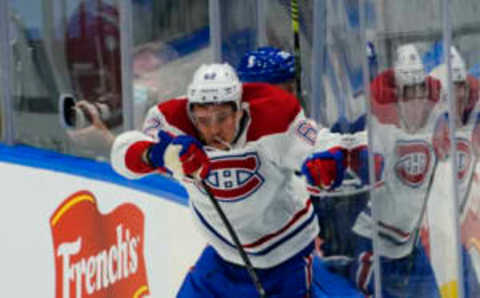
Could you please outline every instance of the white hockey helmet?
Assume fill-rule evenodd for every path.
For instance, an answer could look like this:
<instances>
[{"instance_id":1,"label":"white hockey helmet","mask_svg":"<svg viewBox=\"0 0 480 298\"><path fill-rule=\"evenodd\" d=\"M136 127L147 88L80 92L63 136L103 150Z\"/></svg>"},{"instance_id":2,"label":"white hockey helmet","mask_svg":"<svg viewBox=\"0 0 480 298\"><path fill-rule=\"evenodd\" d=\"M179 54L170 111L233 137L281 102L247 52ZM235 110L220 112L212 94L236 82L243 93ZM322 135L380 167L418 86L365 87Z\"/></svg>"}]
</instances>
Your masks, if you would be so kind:
<instances>
[{"instance_id":1,"label":"white hockey helmet","mask_svg":"<svg viewBox=\"0 0 480 298\"><path fill-rule=\"evenodd\" d=\"M192 81L188 87L187 96L190 110L190 105L195 103L202 104L218 104L230 102L234 102L238 109L240 107L240 103L242 96L242 85L237 76L236 71L227 63L219 64L215 64L201 65L194 74Z\"/></svg>"},{"instance_id":2,"label":"white hockey helmet","mask_svg":"<svg viewBox=\"0 0 480 298\"><path fill-rule=\"evenodd\" d=\"M425 81L426 76L424 66L421 59L418 51L416 47L412 44L405 44L397 48L397 58L394 64L395 81L397 86L400 87L421 84Z\"/></svg>"},{"instance_id":3,"label":"white hockey helmet","mask_svg":"<svg viewBox=\"0 0 480 298\"><path fill-rule=\"evenodd\" d=\"M451 75L453 83L462 82L466 82L467 78L467 72L466 65L463 59L460 55L456 48L453 45L450 49L451 67ZM443 92L445 92L447 84L447 68L445 63L442 63L431 71L430 75L437 79L441 81L442 87Z\"/></svg>"},{"instance_id":4,"label":"white hockey helmet","mask_svg":"<svg viewBox=\"0 0 480 298\"><path fill-rule=\"evenodd\" d=\"M467 71L465 63L463 59L460 55L458 51L455 46L451 46L450 53L451 61L451 65L452 81L455 82L461 82L466 81L467 77Z\"/></svg>"}]
</instances>

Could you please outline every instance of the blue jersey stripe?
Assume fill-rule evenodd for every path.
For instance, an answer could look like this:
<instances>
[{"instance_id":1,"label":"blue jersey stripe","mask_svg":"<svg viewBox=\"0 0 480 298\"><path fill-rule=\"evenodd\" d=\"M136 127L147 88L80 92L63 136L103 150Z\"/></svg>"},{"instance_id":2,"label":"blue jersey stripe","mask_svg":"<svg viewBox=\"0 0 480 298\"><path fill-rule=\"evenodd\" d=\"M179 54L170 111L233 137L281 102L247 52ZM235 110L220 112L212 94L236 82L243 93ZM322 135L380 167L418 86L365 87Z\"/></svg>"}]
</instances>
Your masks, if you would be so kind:
<instances>
[{"instance_id":1,"label":"blue jersey stripe","mask_svg":"<svg viewBox=\"0 0 480 298\"><path fill-rule=\"evenodd\" d=\"M260 256L268 254L271 251L290 239L296 235L310 224L316 217L313 211L310 216L306 221L289 233L287 234L279 240L275 242L269 246L260 251L256 252L251 252L245 251L247 254L255 256ZM205 219L200 212L196 209L194 205L192 204L195 213L198 217L204 226L213 234L224 243L230 247L236 249L235 245L226 239L211 226Z\"/></svg>"}]
</instances>

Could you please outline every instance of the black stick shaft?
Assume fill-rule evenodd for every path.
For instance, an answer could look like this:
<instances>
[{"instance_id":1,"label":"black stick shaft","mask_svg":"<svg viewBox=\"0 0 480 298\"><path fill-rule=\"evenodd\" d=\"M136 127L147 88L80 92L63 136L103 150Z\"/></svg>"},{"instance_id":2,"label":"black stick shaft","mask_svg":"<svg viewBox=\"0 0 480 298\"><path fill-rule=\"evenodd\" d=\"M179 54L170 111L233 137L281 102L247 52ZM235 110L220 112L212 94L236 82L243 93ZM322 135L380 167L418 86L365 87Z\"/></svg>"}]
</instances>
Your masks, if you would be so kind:
<instances>
[{"instance_id":1,"label":"black stick shaft","mask_svg":"<svg viewBox=\"0 0 480 298\"><path fill-rule=\"evenodd\" d=\"M302 107L306 110L306 105L303 98L301 82L301 71L302 73L301 60L300 38L299 33L299 13L298 4L297 0L291 0L291 12L292 26L294 42L294 48L295 68L295 72L296 94Z\"/></svg>"},{"instance_id":2,"label":"black stick shaft","mask_svg":"<svg viewBox=\"0 0 480 298\"><path fill-rule=\"evenodd\" d=\"M265 291L262 286L260 281L250 261L250 260L242 246L240 241L230 222L226 216L218 202L214 197L211 192L209 187L203 179L201 182L202 186L207 194L214 207L217 211L226 227L239 253L252 280L261 298L267 298Z\"/></svg>"}]
</instances>

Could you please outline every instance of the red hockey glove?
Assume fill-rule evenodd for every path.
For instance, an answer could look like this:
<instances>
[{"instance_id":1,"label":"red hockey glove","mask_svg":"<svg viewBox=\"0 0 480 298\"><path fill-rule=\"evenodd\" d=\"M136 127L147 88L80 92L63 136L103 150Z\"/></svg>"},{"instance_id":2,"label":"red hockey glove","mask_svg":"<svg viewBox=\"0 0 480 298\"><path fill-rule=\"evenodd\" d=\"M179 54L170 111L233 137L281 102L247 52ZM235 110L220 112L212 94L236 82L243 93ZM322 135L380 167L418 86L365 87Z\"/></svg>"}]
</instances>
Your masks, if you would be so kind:
<instances>
[{"instance_id":1,"label":"red hockey glove","mask_svg":"<svg viewBox=\"0 0 480 298\"><path fill-rule=\"evenodd\" d=\"M308 183L312 186L328 190L333 190L339 186L340 186L343 180L346 162L345 156L346 150L339 148L333 148L327 151L312 154L310 157L305 160L302 166L302 172L306 177Z\"/></svg>"},{"instance_id":2,"label":"red hockey glove","mask_svg":"<svg viewBox=\"0 0 480 298\"><path fill-rule=\"evenodd\" d=\"M208 157L204 151L201 143L196 139L187 135L181 135L174 138L171 143L167 148L165 152L165 165L177 178L186 177L191 177L202 180L208 177L210 166L210 162Z\"/></svg>"},{"instance_id":3,"label":"red hockey glove","mask_svg":"<svg viewBox=\"0 0 480 298\"><path fill-rule=\"evenodd\" d=\"M158 167L164 167L177 178L181 178L186 176L201 179L205 179L208 175L210 168L210 162L208 157L204 151L201 143L196 139L187 135L182 135L174 137L165 132L161 131L159 135L160 142L152 146L148 154L148 158L153 166Z\"/></svg>"}]
</instances>

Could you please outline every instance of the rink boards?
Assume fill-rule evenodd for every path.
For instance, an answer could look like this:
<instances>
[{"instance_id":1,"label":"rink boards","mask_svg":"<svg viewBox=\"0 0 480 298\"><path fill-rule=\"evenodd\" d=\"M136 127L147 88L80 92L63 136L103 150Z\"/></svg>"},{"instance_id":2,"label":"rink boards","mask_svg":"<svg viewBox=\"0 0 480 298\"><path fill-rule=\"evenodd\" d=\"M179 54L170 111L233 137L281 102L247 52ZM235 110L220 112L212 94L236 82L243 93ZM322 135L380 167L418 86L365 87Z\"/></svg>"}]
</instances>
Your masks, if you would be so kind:
<instances>
[{"instance_id":1,"label":"rink boards","mask_svg":"<svg viewBox=\"0 0 480 298\"><path fill-rule=\"evenodd\" d=\"M1 145L0 176L2 180L3 205L0 218L1 253L3 261L1 266L2 296L11 297L174 297L186 273L193 264L205 244L191 222L185 192L177 183L161 177L154 177L138 181L125 180L114 173L108 164L96 162L23 146L8 147Z\"/></svg>"}]
</instances>

